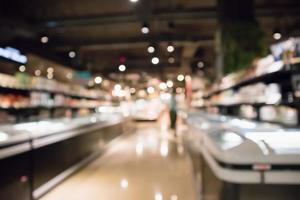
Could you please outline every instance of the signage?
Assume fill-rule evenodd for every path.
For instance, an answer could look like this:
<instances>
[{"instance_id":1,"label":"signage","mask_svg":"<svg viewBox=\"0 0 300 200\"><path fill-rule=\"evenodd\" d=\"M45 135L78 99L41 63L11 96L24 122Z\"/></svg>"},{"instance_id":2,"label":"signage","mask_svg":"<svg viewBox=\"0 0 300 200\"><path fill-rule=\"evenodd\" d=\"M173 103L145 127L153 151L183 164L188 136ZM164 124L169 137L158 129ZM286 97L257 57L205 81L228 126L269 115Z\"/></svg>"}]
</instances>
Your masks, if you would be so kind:
<instances>
[{"instance_id":1,"label":"signage","mask_svg":"<svg viewBox=\"0 0 300 200\"><path fill-rule=\"evenodd\" d=\"M20 51L16 49L11 47L7 47L3 48L0 47L0 57L2 57L19 63L26 64L28 59L27 60L27 56L23 55Z\"/></svg>"}]
</instances>

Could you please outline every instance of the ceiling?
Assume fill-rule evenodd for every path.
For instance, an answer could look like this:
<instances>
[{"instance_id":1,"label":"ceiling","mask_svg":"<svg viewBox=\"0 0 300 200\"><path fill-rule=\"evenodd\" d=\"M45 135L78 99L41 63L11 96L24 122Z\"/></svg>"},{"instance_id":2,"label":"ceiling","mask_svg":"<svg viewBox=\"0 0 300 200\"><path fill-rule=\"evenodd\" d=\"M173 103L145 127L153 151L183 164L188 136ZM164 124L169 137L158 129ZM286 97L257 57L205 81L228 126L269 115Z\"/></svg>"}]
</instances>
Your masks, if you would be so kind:
<instances>
[{"instance_id":1,"label":"ceiling","mask_svg":"<svg viewBox=\"0 0 300 200\"><path fill-rule=\"evenodd\" d=\"M134 4L128 0L26 0L11 0L9 1L1 1L1 8L0 13L2 25L0 29L0 42L14 45L26 50L60 62L79 70L89 70L96 74L102 74L107 75L118 72L118 67L123 61L127 68L126 73L137 72L147 72L160 75L167 73L190 73L199 60L205 63L205 70L214 74L215 52L215 38L216 32L219 28L218 9L218 0L163 0L159 1L147 0L140 0ZM274 42L271 37L273 29L282 23L288 35L299 34L300 12L300 5L298 0L255 0L255 13L258 20L269 39L269 43ZM146 22L150 29L150 33L146 35L141 33L141 26ZM150 55L147 51L148 45L154 45L157 49L156 54ZM150 60L154 55L160 58L160 65L153 65ZM166 47L172 43L175 47L175 51L171 53L166 52ZM49 43L41 44L40 39L44 34L49 38ZM76 57L70 59L68 55L69 51L76 51ZM175 57L175 63L169 63L169 57Z\"/></svg>"}]
</instances>

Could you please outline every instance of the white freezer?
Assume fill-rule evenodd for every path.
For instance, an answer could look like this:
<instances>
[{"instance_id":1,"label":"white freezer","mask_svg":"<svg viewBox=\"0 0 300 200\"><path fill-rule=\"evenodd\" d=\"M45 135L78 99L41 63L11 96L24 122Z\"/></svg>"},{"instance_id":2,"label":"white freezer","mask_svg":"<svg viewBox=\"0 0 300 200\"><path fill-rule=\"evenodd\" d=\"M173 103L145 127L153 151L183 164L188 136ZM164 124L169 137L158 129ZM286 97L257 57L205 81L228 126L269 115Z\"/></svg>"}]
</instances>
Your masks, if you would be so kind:
<instances>
[{"instance_id":1,"label":"white freezer","mask_svg":"<svg viewBox=\"0 0 300 200\"><path fill-rule=\"evenodd\" d=\"M192 149L202 153L207 162L218 177L222 180L235 183L261 183L284 184L300 184L300 129L287 129L280 126L267 123L263 123L257 122L219 115L214 115L201 112L197 113L192 113L188 115L187 122L189 126L189 132L187 139Z\"/></svg>"}]
</instances>

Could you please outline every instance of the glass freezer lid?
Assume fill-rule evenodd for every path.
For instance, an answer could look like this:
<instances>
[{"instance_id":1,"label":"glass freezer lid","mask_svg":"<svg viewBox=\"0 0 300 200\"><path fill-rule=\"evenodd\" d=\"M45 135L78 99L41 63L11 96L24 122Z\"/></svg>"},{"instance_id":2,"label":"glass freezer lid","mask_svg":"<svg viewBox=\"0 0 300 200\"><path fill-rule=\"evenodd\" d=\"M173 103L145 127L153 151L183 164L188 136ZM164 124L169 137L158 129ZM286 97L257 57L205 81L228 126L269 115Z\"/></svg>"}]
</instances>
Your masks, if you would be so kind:
<instances>
[{"instance_id":1,"label":"glass freezer lid","mask_svg":"<svg viewBox=\"0 0 300 200\"><path fill-rule=\"evenodd\" d=\"M291 131L277 130L279 131L269 132L260 131L246 132L244 135L246 138L253 141L259 145L262 142L266 143L276 154L300 154L300 131Z\"/></svg>"}]
</instances>

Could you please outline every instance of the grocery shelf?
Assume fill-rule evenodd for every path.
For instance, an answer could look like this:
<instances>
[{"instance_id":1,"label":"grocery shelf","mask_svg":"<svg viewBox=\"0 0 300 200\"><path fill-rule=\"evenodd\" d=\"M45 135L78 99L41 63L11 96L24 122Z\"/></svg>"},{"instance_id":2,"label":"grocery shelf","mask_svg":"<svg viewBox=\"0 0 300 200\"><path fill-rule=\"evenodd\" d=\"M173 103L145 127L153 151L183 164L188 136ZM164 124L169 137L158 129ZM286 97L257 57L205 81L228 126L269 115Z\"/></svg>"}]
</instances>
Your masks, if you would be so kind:
<instances>
[{"instance_id":1,"label":"grocery shelf","mask_svg":"<svg viewBox=\"0 0 300 200\"><path fill-rule=\"evenodd\" d=\"M289 78L290 78L292 74L296 73L300 73L299 69L296 69L297 65L295 65L291 66L291 69L286 70L286 69L269 73L258 76L244 80L232 86L222 89L217 90L212 92L204 97L206 99L208 99L217 94L219 94L225 91L232 90L237 90L242 87L260 82L268 84L273 83L278 83L284 81Z\"/></svg>"},{"instance_id":2,"label":"grocery shelf","mask_svg":"<svg viewBox=\"0 0 300 200\"><path fill-rule=\"evenodd\" d=\"M25 93L36 92L43 92L53 94L60 94L68 97L77 98L88 99L92 100L96 100L103 99L100 97L94 97L81 95L68 93L60 91L53 91L44 89L30 88L18 88L6 87L0 86L0 93L1 91L6 92L10 91L13 92Z\"/></svg>"},{"instance_id":3,"label":"grocery shelf","mask_svg":"<svg viewBox=\"0 0 300 200\"><path fill-rule=\"evenodd\" d=\"M94 109L98 107L96 106L91 107L87 106L32 106L28 107L0 107L0 110L9 111L15 111L30 110L47 109L51 110L52 109Z\"/></svg>"},{"instance_id":4,"label":"grocery shelf","mask_svg":"<svg viewBox=\"0 0 300 200\"><path fill-rule=\"evenodd\" d=\"M197 108L201 109L201 108L218 107L238 107L242 106L247 105L255 107L270 106L284 106L297 107L297 104L294 102L288 103L290 102L282 102L274 104L264 103L249 103L246 102L242 103L226 104L215 104L203 106L197 107Z\"/></svg>"}]
</instances>

